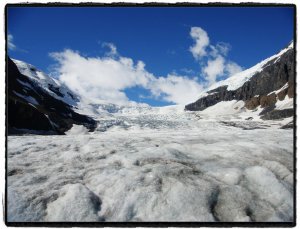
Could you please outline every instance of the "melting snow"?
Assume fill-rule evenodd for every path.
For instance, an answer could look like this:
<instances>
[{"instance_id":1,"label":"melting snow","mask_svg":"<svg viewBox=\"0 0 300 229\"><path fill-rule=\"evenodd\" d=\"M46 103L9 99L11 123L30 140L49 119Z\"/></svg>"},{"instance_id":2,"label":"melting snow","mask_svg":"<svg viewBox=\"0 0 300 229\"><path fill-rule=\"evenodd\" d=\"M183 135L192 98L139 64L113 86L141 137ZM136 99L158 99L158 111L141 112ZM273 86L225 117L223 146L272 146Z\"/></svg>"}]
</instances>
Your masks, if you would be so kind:
<instances>
[{"instance_id":1,"label":"melting snow","mask_svg":"<svg viewBox=\"0 0 300 229\"><path fill-rule=\"evenodd\" d=\"M76 125L64 136L9 136L7 158L8 172L8 221L199 221L203 222L216 221L293 221L293 131L289 129L280 129L280 123L272 121L253 120L247 121L240 111L243 103L239 101L223 102L217 106L225 112L223 116L214 116L214 107L208 112L184 112L182 107L178 106L132 110L127 109L118 111L112 116L99 117L99 126L95 132L89 133L82 127ZM226 113L225 106L230 108Z\"/></svg>"}]
</instances>

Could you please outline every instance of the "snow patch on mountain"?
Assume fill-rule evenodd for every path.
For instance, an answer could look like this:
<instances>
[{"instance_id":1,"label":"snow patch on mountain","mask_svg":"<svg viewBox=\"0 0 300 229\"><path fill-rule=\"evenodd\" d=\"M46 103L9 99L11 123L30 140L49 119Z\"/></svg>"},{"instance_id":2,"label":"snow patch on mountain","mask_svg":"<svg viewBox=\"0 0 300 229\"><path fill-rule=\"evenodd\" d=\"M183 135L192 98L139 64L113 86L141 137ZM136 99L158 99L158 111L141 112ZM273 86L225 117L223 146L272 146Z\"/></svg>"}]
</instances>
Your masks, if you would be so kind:
<instances>
[{"instance_id":1,"label":"snow patch on mountain","mask_svg":"<svg viewBox=\"0 0 300 229\"><path fill-rule=\"evenodd\" d=\"M222 101L214 105L207 108L201 112L198 112L202 114L219 115L231 115L240 113L243 111L245 111L244 104L246 104L242 101L233 100L231 101Z\"/></svg>"},{"instance_id":2,"label":"snow patch on mountain","mask_svg":"<svg viewBox=\"0 0 300 229\"><path fill-rule=\"evenodd\" d=\"M294 108L294 100L293 98L289 98L287 94L283 101L278 100L275 105L277 107L274 109L278 110L281 110Z\"/></svg>"}]
</instances>

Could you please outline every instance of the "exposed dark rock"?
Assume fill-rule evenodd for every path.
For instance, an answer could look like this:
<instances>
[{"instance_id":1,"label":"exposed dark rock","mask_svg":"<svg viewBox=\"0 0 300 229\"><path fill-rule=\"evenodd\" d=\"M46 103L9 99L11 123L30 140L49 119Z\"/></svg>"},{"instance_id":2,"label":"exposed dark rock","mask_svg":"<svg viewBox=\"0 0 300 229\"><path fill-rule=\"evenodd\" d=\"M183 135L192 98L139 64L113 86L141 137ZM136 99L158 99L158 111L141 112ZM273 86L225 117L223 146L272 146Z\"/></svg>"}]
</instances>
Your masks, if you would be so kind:
<instances>
[{"instance_id":1,"label":"exposed dark rock","mask_svg":"<svg viewBox=\"0 0 300 229\"><path fill-rule=\"evenodd\" d=\"M261 96L260 100L260 104L262 108L270 106L276 103L277 99L276 101L276 94L274 93L270 94L272 95Z\"/></svg>"},{"instance_id":2,"label":"exposed dark rock","mask_svg":"<svg viewBox=\"0 0 300 229\"><path fill-rule=\"evenodd\" d=\"M71 106L58 99L57 99L52 96L44 89L35 83L26 76L22 75L13 61L9 58L7 58L7 108L8 130L8 134L25 133L41 133L46 134L51 133L62 134L71 128L73 124L82 125L93 131L96 126L96 122L92 119L84 115L81 115L73 111ZM51 88L58 96L59 94L59 88Z\"/></svg>"},{"instance_id":3,"label":"exposed dark rock","mask_svg":"<svg viewBox=\"0 0 300 229\"><path fill-rule=\"evenodd\" d=\"M286 96L288 91L287 87L286 89L280 91L277 95L278 100L282 101L282 99L283 101Z\"/></svg>"},{"instance_id":4,"label":"exposed dark rock","mask_svg":"<svg viewBox=\"0 0 300 229\"><path fill-rule=\"evenodd\" d=\"M293 84L289 86L288 91L287 93L289 98L294 98L294 93L295 95L294 91L295 89L294 88L294 84Z\"/></svg>"},{"instance_id":5,"label":"exposed dark rock","mask_svg":"<svg viewBox=\"0 0 300 229\"><path fill-rule=\"evenodd\" d=\"M206 109L206 108L214 105L221 101L231 100L233 99L231 93L231 91L227 91L227 86L223 86L216 89L209 91L209 95L205 97L200 99L194 103L185 106L186 111L187 110L195 111L199 110L203 110Z\"/></svg>"},{"instance_id":6,"label":"exposed dark rock","mask_svg":"<svg viewBox=\"0 0 300 229\"><path fill-rule=\"evenodd\" d=\"M57 95L63 97L63 94L60 92L58 87L54 87L53 85L49 84L48 87L49 85L49 89Z\"/></svg>"},{"instance_id":7,"label":"exposed dark rock","mask_svg":"<svg viewBox=\"0 0 300 229\"><path fill-rule=\"evenodd\" d=\"M267 113L272 111L276 108L275 104L271 104L273 105L264 108L259 114L260 116L263 115L267 114Z\"/></svg>"},{"instance_id":8,"label":"exposed dark rock","mask_svg":"<svg viewBox=\"0 0 300 229\"><path fill-rule=\"evenodd\" d=\"M286 109L282 110L274 110L265 114L261 117L264 120L272 120L281 119L293 116L294 114L294 109Z\"/></svg>"},{"instance_id":9,"label":"exposed dark rock","mask_svg":"<svg viewBox=\"0 0 300 229\"><path fill-rule=\"evenodd\" d=\"M246 130L263 129L267 129L265 128L270 126L265 125L259 125L255 122L242 122L226 121L221 121L220 123L224 124L226 126L234 127L244 129L242 130Z\"/></svg>"},{"instance_id":10,"label":"exposed dark rock","mask_svg":"<svg viewBox=\"0 0 300 229\"><path fill-rule=\"evenodd\" d=\"M280 129L289 129L294 128L294 121L292 121L287 124L281 127Z\"/></svg>"},{"instance_id":11,"label":"exposed dark rock","mask_svg":"<svg viewBox=\"0 0 300 229\"><path fill-rule=\"evenodd\" d=\"M249 100L245 102L245 107L250 110L252 110L259 106L260 104L260 97L258 96L254 96L256 97L253 97Z\"/></svg>"}]
</instances>

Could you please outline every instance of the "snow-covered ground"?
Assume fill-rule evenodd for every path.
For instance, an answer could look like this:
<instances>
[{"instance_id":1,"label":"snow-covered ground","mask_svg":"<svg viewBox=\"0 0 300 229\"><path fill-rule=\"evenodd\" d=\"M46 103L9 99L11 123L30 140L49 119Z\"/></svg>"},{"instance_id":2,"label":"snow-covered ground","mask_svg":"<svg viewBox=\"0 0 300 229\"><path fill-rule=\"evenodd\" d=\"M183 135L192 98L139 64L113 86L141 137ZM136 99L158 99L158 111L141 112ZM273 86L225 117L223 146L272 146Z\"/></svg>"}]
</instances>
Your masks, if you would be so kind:
<instances>
[{"instance_id":1,"label":"snow-covered ground","mask_svg":"<svg viewBox=\"0 0 300 229\"><path fill-rule=\"evenodd\" d=\"M204 112L185 112L181 106L173 106L161 108L127 109L116 111L114 115L99 117L99 125L95 132L90 133L80 126L75 126L64 136L9 136L7 161L8 165L7 189L8 198L7 203L8 221L174 221L293 221L293 129L280 129L281 126L291 121L291 118L280 121L263 121L256 118L256 112L244 111L240 101L232 101L226 104L220 103L217 108L212 107ZM225 109L222 115L217 115L223 108L232 107L231 112ZM246 120L252 113L254 118L250 120Z\"/></svg>"}]
</instances>

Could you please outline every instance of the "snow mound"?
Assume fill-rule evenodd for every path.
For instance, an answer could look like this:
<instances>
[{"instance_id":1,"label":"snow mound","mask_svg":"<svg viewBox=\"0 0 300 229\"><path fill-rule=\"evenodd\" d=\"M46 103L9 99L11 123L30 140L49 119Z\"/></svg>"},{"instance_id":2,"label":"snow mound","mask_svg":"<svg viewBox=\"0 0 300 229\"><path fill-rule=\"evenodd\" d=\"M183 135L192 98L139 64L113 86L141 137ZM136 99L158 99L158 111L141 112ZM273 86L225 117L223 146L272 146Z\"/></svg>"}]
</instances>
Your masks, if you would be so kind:
<instances>
[{"instance_id":1,"label":"snow mound","mask_svg":"<svg viewBox=\"0 0 300 229\"><path fill-rule=\"evenodd\" d=\"M227 222L247 222L251 221L251 219L248 215L248 206L250 201L251 203L251 197L252 199L251 193L246 189L240 186L230 186L222 189L221 189L219 194L217 203L215 207L216 214L219 219L219 220Z\"/></svg>"},{"instance_id":2,"label":"snow mound","mask_svg":"<svg viewBox=\"0 0 300 229\"><path fill-rule=\"evenodd\" d=\"M271 171L264 167L256 166L245 169L245 174L246 184L249 189L253 192L258 200L256 205L251 207L259 212L260 205L264 204L265 205L264 209L260 209L265 213L254 215L254 217L259 221L263 215L263 217L271 221L290 221L293 213L293 199L292 194L276 177Z\"/></svg>"},{"instance_id":3,"label":"snow mound","mask_svg":"<svg viewBox=\"0 0 300 229\"><path fill-rule=\"evenodd\" d=\"M74 135L83 134L87 134L89 130L85 127L81 125L79 125L73 124L72 128L66 132L64 133L67 135Z\"/></svg>"},{"instance_id":4,"label":"snow mound","mask_svg":"<svg viewBox=\"0 0 300 229\"><path fill-rule=\"evenodd\" d=\"M63 187L59 194L58 199L48 204L47 209L47 214L45 218L46 221L55 221L60 222L64 221L75 222L86 222L101 221L101 220L97 213L100 209L101 203L100 199L87 188L81 184L71 184Z\"/></svg>"},{"instance_id":5,"label":"snow mound","mask_svg":"<svg viewBox=\"0 0 300 229\"><path fill-rule=\"evenodd\" d=\"M222 101L212 106L211 106L200 112L199 112L200 114L215 115L229 115L241 113L241 112L243 109L245 103L242 101L233 100L231 101Z\"/></svg>"}]
</instances>

